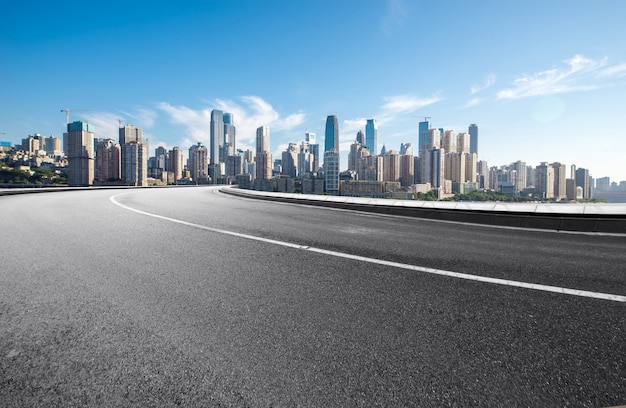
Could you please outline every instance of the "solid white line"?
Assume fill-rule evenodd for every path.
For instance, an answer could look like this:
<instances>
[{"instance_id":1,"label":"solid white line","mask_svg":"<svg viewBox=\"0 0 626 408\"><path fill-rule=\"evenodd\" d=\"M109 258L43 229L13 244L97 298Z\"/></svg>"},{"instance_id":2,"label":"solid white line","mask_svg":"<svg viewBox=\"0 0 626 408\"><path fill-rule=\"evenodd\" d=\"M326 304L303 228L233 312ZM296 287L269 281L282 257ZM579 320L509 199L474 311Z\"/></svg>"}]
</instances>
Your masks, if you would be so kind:
<instances>
[{"instance_id":1,"label":"solid white line","mask_svg":"<svg viewBox=\"0 0 626 408\"><path fill-rule=\"evenodd\" d=\"M474 281L543 291L590 298L620 302L626 302L626 296L566 288L561 287L494 278L429 268L349 254L265 238L205 226L139 210L120 203L115 198L131 192L126 192L109 197L112 203L129 211L203 230L266 243L337 257L386 266L426 273Z\"/></svg>"}]
</instances>

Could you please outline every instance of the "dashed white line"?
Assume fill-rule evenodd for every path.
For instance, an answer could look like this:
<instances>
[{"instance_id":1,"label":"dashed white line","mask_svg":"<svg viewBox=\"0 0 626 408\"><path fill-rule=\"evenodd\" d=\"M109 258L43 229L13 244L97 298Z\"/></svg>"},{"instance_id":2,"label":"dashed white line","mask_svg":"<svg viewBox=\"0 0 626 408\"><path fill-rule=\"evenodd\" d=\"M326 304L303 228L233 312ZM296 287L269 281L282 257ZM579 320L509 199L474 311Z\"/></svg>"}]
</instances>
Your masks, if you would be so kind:
<instances>
[{"instance_id":1,"label":"dashed white line","mask_svg":"<svg viewBox=\"0 0 626 408\"><path fill-rule=\"evenodd\" d=\"M136 209L128 206L117 201L116 198L129 192L110 196L110 201L114 204L127 210L140 214L195 228L212 232L281 246L301 250L374 264L393 267L408 270L474 281L501 285L583 297L599 299L626 303L626 296L566 288L562 287L538 284L481 276L437 269L423 267L355 255L297 244L219 229L172 218Z\"/></svg>"}]
</instances>

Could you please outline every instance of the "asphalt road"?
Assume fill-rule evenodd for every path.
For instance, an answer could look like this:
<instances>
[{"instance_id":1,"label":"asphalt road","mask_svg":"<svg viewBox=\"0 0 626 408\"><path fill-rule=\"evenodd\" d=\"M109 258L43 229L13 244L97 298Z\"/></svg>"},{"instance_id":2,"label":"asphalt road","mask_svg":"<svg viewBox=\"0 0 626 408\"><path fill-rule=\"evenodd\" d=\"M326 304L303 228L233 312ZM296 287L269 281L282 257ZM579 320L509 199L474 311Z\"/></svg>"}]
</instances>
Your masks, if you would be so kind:
<instances>
[{"instance_id":1,"label":"asphalt road","mask_svg":"<svg viewBox=\"0 0 626 408\"><path fill-rule=\"evenodd\" d=\"M45 193L0 197L2 261L0 268L0 406L320 406L468 406L599 407L626 404L626 302L626 237L511 230L352 212L237 198L208 187ZM574 290L566 294L517 286L527 283ZM473 280L472 276L494 278L493 283ZM430 273L461 273L461 277Z\"/></svg>"}]
</instances>

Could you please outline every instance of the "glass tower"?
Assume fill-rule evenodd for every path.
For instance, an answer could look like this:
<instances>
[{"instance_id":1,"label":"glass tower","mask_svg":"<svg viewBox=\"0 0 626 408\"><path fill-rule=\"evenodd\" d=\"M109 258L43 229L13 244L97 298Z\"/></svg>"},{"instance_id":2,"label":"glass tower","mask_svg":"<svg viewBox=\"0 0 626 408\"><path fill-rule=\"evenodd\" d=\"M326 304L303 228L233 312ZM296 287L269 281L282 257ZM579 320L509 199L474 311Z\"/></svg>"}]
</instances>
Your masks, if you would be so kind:
<instances>
[{"instance_id":1,"label":"glass tower","mask_svg":"<svg viewBox=\"0 0 626 408\"><path fill-rule=\"evenodd\" d=\"M470 136L470 153L478 153L478 128L476 124L470 124L469 127L468 132Z\"/></svg>"},{"instance_id":2,"label":"glass tower","mask_svg":"<svg viewBox=\"0 0 626 408\"><path fill-rule=\"evenodd\" d=\"M377 150L377 135L378 127L376 121L373 119L368 119L366 125L366 142L365 144L374 155Z\"/></svg>"},{"instance_id":3,"label":"glass tower","mask_svg":"<svg viewBox=\"0 0 626 408\"><path fill-rule=\"evenodd\" d=\"M339 151L339 139L338 120L335 114L327 116L325 131L325 151Z\"/></svg>"}]
</instances>

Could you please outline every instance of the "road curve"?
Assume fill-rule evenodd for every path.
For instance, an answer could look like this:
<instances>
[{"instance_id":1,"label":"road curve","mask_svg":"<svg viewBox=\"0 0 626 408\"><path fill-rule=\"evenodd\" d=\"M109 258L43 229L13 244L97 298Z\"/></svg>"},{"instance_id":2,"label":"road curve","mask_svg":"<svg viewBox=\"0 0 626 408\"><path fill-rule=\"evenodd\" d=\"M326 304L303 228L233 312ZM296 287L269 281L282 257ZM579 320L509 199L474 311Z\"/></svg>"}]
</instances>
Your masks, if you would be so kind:
<instances>
[{"instance_id":1,"label":"road curve","mask_svg":"<svg viewBox=\"0 0 626 408\"><path fill-rule=\"evenodd\" d=\"M626 404L626 237L511 230L260 201L224 195L214 188L189 188L81 191L1 197L3 262L0 271L0 406L611 406Z\"/></svg>"}]
</instances>

